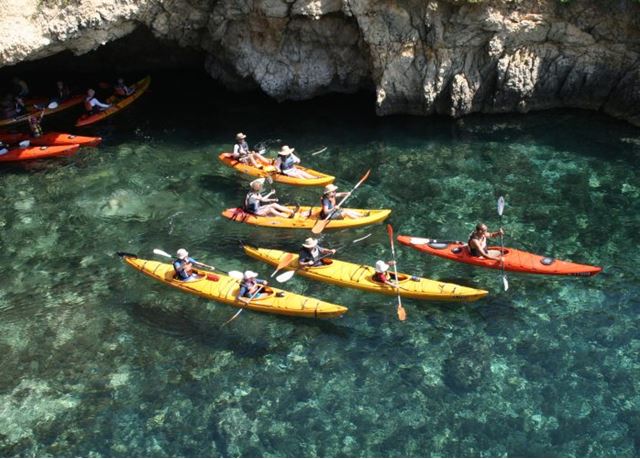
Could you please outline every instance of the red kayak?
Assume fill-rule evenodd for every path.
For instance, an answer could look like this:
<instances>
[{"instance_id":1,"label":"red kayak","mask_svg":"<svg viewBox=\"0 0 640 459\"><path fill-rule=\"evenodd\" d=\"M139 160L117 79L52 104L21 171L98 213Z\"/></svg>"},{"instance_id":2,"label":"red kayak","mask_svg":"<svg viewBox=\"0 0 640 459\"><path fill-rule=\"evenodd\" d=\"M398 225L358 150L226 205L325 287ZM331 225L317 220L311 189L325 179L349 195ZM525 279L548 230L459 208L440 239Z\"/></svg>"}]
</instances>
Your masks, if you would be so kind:
<instances>
[{"instance_id":1,"label":"red kayak","mask_svg":"<svg viewBox=\"0 0 640 459\"><path fill-rule=\"evenodd\" d=\"M45 116L56 113L79 104L83 102L85 96L81 95L75 95L77 96L72 96L57 104L53 108L34 106L28 106L27 113L14 117L0 119L0 126L6 126L27 121L29 116L34 114L40 116Z\"/></svg>"},{"instance_id":2,"label":"red kayak","mask_svg":"<svg viewBox=\"0 0 640 459\"><path fill-rule=\"evenodd\" d=\"M10 145L14 145L26 140L30 141L30 145L39 146L47 146L72 145L76 144L82 146L96 146L101 143L102 139L101 137L78 136L73 134L53 132L49 132L37 137L31 137L27 134L23 133L0 133L0 141Z\"/></svg>"},{"instance_id":3,"label":"red kayak","mask_svg":"<svg viewBox=\"0 0 640 459\"><path fill-rule=\"evenodd\" d=\"M579 264L566 261L557 260L553 258L534 254L511 248L504 247L504 271L510 271L537 274L583 276L593 276L602 271L601 267ZM459 241L440 241L433 239L405 236L398 236L398 241L405 245L430 254L451 260L493 269L502 269L502 262L485 258L472 256L466 243ZM500 255L501 247L488 247L488 251L494 251L495 255Z\"/></svg>"},{"instance_id":4,"label":"red kayak","mask_svg":"<svg viewBox=\"0 0 640 459\"><path fill-rule=\"evenodd\" d=\"M68 156L74 154L79 149L79 145L75 144L71 145L49 146L31 146L24 148L18 148L9 150L7 153L0 155L0 162L12 162L38 159L61 156Z\"/></svg>"}]
</instances>

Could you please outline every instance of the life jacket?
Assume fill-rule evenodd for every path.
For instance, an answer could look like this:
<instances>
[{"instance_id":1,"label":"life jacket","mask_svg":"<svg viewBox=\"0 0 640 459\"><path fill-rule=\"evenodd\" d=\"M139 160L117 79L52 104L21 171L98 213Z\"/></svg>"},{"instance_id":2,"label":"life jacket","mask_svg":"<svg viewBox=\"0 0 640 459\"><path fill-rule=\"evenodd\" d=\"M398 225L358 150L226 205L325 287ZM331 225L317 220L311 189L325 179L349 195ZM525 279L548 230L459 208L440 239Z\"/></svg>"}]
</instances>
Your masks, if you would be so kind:
<instances>
[{"instance_id":1,"label":"life jacket","mask_svg":"<svg viewBox=\"0 0 640 459\"><path fill-rule=\"evenodd\" d=\"M248 213L255 214L257 213L260 207L260 201L253 196L256 194L261 195L258 193L250 192L245 196L244 206L243 210Z\"/></svg>"},{"instance_id":2,"label":"life jacket","mask_svg":"<svg viewBox=\"0 0 640 459\"><path fill-rule=\"evenodd\" d=\"M291 154L287 155L279 155L280 161L280 172L283 172L290 169L295 165L295 161Z\"/></svg>"},{"instance_id":3,"label":"life jacket","mask_svg":"<svg viewBox=\"0 0 640 459\"><path fill-rule=\"evenodd\" d=\"M30 117L29 120L29 126L33 137L39 137L43 134L43 130L38 120L33 118L34 117Z\"/></svg>"},{"instance_id":4,"label":"life jacket","mask_svg":"<svg viewBox=\"0 0 640 459\"><path fill-rule=\"evenodd\" d=\"M173 263L173 265L176 276L174 276L178 279L183 280L188 280L191 275L193 271L192 270L188 272L183 266L188 263L192 262L191 258L186 259L188 260L176 259Z\"/></svg>"},{"instance_id":5,"label":"life jacket","mask_svg":"<svg viewBox=\"0 0 640 459\"><path fill-rule=\"evenodd\" d=\"M327 206L329 213L332 211L335 206L335 202L333 201L325 195L322 195L321 200L320 198L321 204L321 218L326 218L329 214L325 212L325 201L327 204Z\"/></svg>"},{"instance_id":6,"label":"life jacket","mask_svg":"<svg viewBox=\"0 0 640 459\"><path fill-rule=\"evenodd\" d=\"M475 231L470 234L467 244L467 245L472 256L476 257L480 257L484 255L475 247L471 245L471 241L475 239L475 240L480 241L480 239L473 236L477 235L476 234Z\"/></svg>"},{"instance_id":7,"label":"life jacket","mask_svg":"<svg viewBox=\"0 0 640 459\"><path fill-rule=\"evenodd\" d=\"M372 277L372 278L375 282L384 283L386 282L384 281L388 281L386 274L387 273L383 273L375 272L375 273Z\"/></svg>"}]
</instances>

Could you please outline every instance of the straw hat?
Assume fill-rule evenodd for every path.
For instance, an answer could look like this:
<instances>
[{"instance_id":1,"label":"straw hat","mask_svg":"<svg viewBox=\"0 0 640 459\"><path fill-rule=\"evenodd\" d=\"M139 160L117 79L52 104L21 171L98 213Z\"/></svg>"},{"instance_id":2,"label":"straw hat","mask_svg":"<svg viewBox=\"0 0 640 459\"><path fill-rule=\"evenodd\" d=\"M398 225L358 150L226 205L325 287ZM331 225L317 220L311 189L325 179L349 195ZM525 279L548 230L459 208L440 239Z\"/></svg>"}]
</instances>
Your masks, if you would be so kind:
<instances>
[{"instance_id":1,"label":"straw hat","mask_svg":"<svg viewBox=\"0 0 640 459\"><path fill-rule=\"evenodd\" d=\"M247 136L241 132L236 134L236 139L241 140L245 139Z\"/></svg>"},{"instance_id":2,"label":"straw hat","mask_svg":"<svg viewBox=\"0 0 640 459\"><path fill-rule=\"evenodd\" d=\"M327 194L337 190L339 188L335 185L333 184L329 184L325 186L324 190L324 194Z\"/></svg>"},{"instance_id":3,"label":"straw hat","mask_svg":"<svg viewBox=\"0 0 640 459\"><path fill-rule=\"evenodd\" d=\"M289 146L285 145L283 145L278 154L286 156L291 154L295 149L296 148L290 148Z\"/></svg>"},{"instance_id":4,"label":"straw hat","mask_svg":"<svg viewBox=\"0 0 640 459\"><path fill-rule=\"evenodd\" d=\"M257 190L261 189L264 185L265 181L265 178L259 178L250 182L250 187L253 189Z\"/></svg>"},{"instance_id":5,"label":"straw hat","mask_svg":"<svg viewBox=\"0 0 640 459\"><path fill-rule=\"evenodd\" d=\"M255 278L259 275L258 274L252 271L248 270L244 272L244 279L248 279Z\"/></svg>"},{"instance_id":6,"label":"straw hat","mask_svg":"<svg viewBox=\"0 0 640 459\"><path fill-rule=\"evenodd\" d=\"M312 248L316 247L318 244L318 240L310 237L305 240L306 241L302 244L303 246L303 247L311 249Z\"/></svg>"},{"instance_id":7,"label":"straw hat","mask_svg":"<svg viewBox=\"0 0 640 459\"><path fill-rule=\"evenodd\" d=\"M177 250L177 256L179 259L183 259L183 260L187 258L189 254L188 253L186 249L182 248L181 248Z\"/></svg>"},{"instance_id":8,"label":"straw hat","mask_svg":"<svg viewBox=\"0 0 640 459\"><path fill-rule=\"evenodd\" d=\"M375 264L375 271L378 273L382 273L386 272L389 268L389 265L383 261L382 260L378 260Z\"/></svg>"}]
</instances>

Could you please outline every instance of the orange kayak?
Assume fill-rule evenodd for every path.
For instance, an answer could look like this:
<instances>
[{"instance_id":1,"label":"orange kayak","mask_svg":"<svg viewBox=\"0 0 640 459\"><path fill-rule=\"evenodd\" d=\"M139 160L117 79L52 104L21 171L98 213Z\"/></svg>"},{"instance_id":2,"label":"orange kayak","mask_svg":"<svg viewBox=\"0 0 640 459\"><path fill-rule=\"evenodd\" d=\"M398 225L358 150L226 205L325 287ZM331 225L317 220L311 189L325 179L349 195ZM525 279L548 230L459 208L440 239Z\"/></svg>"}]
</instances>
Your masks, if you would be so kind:
<instances>
[{"instance_id":1,"label":"orange kayak","mask_svg":"<svg viewBox=\"0 0 640 459\"><path fill-rule=\"evenodd\" d=\"M226 165L233 168L238 171L256 177L271 177L276 182L292 185L301 186L324 186L333 182L335 177L307 168L296 165L296 168L304 171L316 177L308 179L292 177L276 172L276 168L272 165L265 165L262 169L240 162L233 158L232 153L223 153L219 154L219 159Z\"/></svg>"},{"instance_id":2,"label":"orange kayak","mask_svg":"<svg viewBox=\"0 0 640 459\"><path fill-rule=\"evenodd\" d=\"M75 144L71 145L47 146L31 146L24 148L11 149L7 154L0 155L0 162L10 162L31 160L38 159L61 156L68 156L74 154L79 149L79 145Z\"/></svg>"},{"instance_id":3,"label":"orange kayak","mask_svg":"<svg viewBox=\"0 0 640 459\"><path fill-rule=\"evenodd\" d=\"M76 144L82 146L96 146L102 141L102 137L97 137L79 136L67 133L49 132L37 137L31 137L25 133L0 133L0 141L4 142L10 145L16 144L22 141L28 140L32 146L43 146L72 145Z\"/></svg>"},{"instance_id":4,"label":"orange kayak","mask_svg":"<svg viewBox=\"0 0 640 459\"><path fill-rule=\"evenodd\" d=\"M0 126L6 126L22 122L26 122L29 116L33 114L45 116L53 114L79 104L83 102L84 98L84 95L75 95L61 102L54 108L44 108L34 105L27 108L27 113L13 118L7 118L0 120Z\"/></svg>"},{"instance_id":5,"label":"orange kayak","mask_svg":"<svg viewBox=\"0 0 640 459\"><path fill-rule=\"evenodd\" d=\"M595 275L602 271L601 267L593 266L558 260L551 257L538 255L504 246L503 250L504 258L504 270L509 271L535 274L581 276L587 277ZM397 239L400 243L432 255L455 261L493 269L502 269L502 261L492 260L482 257L476 257L471 255L466 243L459 241L440 241L433 239L405 236L400 235ZM501 247L488 247L488 251L495 251L496 255L500 255Z\"/></svg>"},{"instance_id":6,"label":"orange kayak","mask_svg":"<svg viewBox=\"0 0 640 459\"><path fill-rule=\"evenodd\" d=\"M75 125L77 127L86 126L102 120L118 112L132 103L144 93L148 88L151 80L150 75L130 86L136 90L129 96L120 99L115 96L110 97L106 102L113 104L111 107L91 115L85 114L78 119Z\"/></svg>"}]
</instances>

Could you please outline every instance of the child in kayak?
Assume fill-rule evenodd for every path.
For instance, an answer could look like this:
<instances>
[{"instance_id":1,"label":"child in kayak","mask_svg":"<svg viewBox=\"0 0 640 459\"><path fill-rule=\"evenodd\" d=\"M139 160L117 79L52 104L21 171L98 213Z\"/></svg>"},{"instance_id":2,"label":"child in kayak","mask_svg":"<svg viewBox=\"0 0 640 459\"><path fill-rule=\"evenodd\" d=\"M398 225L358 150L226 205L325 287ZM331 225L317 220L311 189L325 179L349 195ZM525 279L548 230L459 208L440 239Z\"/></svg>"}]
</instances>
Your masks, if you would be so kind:
<instances>
[{"instance_id":1,"label":"child in kayak","mask_svg":"<svg viewBox=\"0 0 640 459\"><path fill-rule=\"evenodd\" d=\"M278 156L275 161L274 166L279 173L292 177L304 179L313 179L317 177L297 168L295 165L300 163L300 158L293 154L294 148L291 148L286 145L281 148L282 149L278 152Z\"/></svg>"},{"instance_id":2,"label":"child in kayak","mask_svg":"<svg viewBox=\"0 0 640 459\"><path fill-rule=\"evenodd\" d=\"M326 256L335 254L336 250L324 248L318 245L318 240L310 237L305 240L299 253L299 258L298 265L305 267L309 267L322 266L323 264L322 259Z\"/></svg>"},{"instance_id":3,"label":"child in kayak","mask_svg":"<svg viewBox=\"0 0 640 459\"><path fill-rule=\"evenodd\" d=\"M193 263L196 263L196 260L190 257L186 249L180 248L177 252L177 257L175 261L174 259L173 265L175 272L175 278L179 280L187 282L200 279L200 276L193 272Z\"/></svg>"},{"instance_id":4,"label":"child in kayak","mask_svg":"<svg viewBox=\"0 0 640 459\"><path fill-rule=\"evenodd\" d=\"M487 226L483 223L478 223L475 230L471 233L467 244L471 255L475 257L482 257L498 261L502 260L500 254L496 255L491 254L487 249L487 239L502 235L504 235L504 231L501 227L497 232L489 232Z\"/></svg>"},{"instance_id":5,"label":"child in kayak","mask_svg":"<svg viewBox=\"0 0 640 459\"><path fill-rule=\"evenodd\" d=\"M269 283L265 280L257 278L258 274L252 271L248 270L244 272L243 278L240 284L240 288L236 299L248 304L251 299L256 299L267 294L265 293L260 293Z\"/></svg>"},{"instance_id":6,"label":"child in kayak","mask_svg":"<svg viewBox=\"0 0 640 459\"><path fill-rule=\"evenodd\" d=\"M43 133L42 127L40 123L44 114L44 109L39 116L35 114L31 114L28 118L28 122L32 137L40 137Z\"/></svg>"},{"instance_id":7,"label":"child in kayak","mask_svg":"<svg viewBox=\"0 0 640 459\"><path fill-rule=\"evenodd\" d=\"M261 192L264 186L265 178L260 178L252 181L250 184L251 191L246 195L243 209L248 213L259 216L274 216L284 218L292 218L296 212L288 208L277 203L278 199L276 198L269 198L275 193L275 189L263 196ZM262 204L266 202L266 206Z\"/></svg>"},{"instance_id":8,"label":"child in kayak","mask_svg":"<svg viewBox=\"0 0 640 459\"><path fill-rule=\"evenodd\" d=\"M270 164L270 161L258 152L249 149L246 139L246 135L241 132L236 135L236 142L233 149L233 158L242 163L249 164L257 168L262 168L264 164Z\"/></svg>"},{"instance_id":9,"label":"child in kayak","mask_svg":"<svg viewBox=\"0 0 640 459\"><path fill-rule=\"evenodd\" d=\"M385 263L382 259L375 262L375 273L372 277L373 281L388 285L394 288L398 287L397 283L392 282L392 279L395 280L395 275L388 272L390 266L396 265L394 261L389 261Z\"/></svg>"},{"instance_id":10,"label":"child in kayak","mask_svg":"<svg viewBox=\"0 0 640 459\"><path fill-rule=\"evenodd\" d=\"M325 186L323 194L321 198L322 211L321 212L321 219L340 220L346 218L356 219L365 216L359 212L351 210L336 208L337 203L336 202L337 198L343 198L349 195L349 192L342 192L338 193L335 191L339 188L336 185L330 184Z\"/></svg>"},{"instance_id":11,"label":"child in kayak","mask_svg":"<svg viewBox=\"0 0 640 459\"><path fill-rule=\"evenodd\" d=\"M103 103L98 100L95 96L95 90L91 89L88 89L86 97L84 103L85 109L88 113L90 115L103 111L111 107L113 105Z\"/></svg>"}]
</instances>

